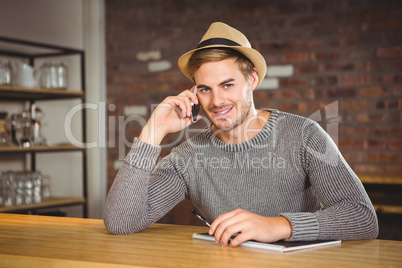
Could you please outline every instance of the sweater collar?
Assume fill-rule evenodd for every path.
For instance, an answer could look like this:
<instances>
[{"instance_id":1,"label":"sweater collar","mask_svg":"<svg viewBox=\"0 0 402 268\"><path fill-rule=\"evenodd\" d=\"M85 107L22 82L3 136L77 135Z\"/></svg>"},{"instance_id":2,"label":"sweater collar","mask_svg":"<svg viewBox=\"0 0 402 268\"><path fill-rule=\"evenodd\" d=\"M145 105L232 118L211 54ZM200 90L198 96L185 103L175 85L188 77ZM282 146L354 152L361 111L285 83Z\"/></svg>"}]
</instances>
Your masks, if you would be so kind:
<instances>
[{"instance_id":1,"label":"sweater collar","mask_svg":"<svg viewBox=\"0 0 402 268\"><path fill-rule=\"evenodd\" d=\"M264 142L270 135L278 119L279 111L275 109L263 109L264 111L268 111L272 113L271 114L265 125L257 135L251 139L245 142L239 143L226 143L217 138L215 134L211 129L212 123L207 126L205 132L206 136L213 146L226 151L232 152L236 152L246 150L251 148L256 147Z\"/></svg>"}]
</instances>

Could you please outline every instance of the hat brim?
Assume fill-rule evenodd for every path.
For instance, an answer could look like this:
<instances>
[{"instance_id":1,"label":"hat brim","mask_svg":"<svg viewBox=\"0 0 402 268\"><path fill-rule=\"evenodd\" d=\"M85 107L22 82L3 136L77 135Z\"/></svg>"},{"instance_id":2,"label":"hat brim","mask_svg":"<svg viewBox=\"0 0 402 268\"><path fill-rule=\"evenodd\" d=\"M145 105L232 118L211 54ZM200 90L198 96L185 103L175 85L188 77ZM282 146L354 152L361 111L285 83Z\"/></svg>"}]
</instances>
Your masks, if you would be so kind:
<instances>
[{"instance_id":1,"label":"hat brim","mask_svg":"<svg viewBox=\"0 0 402 268\"><path fill-rule=\"evenodd\" d=\"M213 48L229 48L237 51L247 57L254 65L257 70L259 81L257 87L261 83L264 78L266 74L267 69L266 62L263 56L255 49L241 46L230 46L214 45L211 45L195 49L188 52L184 54L179 58L178 62L178 66L185 76L189 78L191 81L195 82L191 76L189 71L187 67L190 59L193 54L197 51L202 49Z\"/></svg>"}]
</instances>

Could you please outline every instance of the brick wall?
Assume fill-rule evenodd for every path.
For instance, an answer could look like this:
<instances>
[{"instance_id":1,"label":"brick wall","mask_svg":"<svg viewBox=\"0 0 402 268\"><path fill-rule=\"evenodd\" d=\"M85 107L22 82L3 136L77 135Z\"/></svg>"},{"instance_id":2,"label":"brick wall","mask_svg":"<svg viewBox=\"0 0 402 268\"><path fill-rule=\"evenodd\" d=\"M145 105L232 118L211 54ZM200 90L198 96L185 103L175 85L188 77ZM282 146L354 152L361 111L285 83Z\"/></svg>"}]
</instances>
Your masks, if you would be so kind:
<instances>
[{"instance_id":1,"label":"brick wall","mask_svg":"<svg viewBox=\"0 0 402 268\"><path fill-rule=\"evenodd\" d=\"M195 47L212 21L221 21L237 28L246 34L254 48L258 49L265 57L269 67L267 77L255 94L257 108L270 107L312 118L318 121L330 134L353 169L359 173L402 175L402 1L374 0L315 0L273 1L251 0L225 1L208 0L200 1L187 0L181 1L149 0L140 1L124 0L106 0L107 68L108 140L108 188L112 182L133 138L139 134L142 125L149 117L153 104L159 103L168 95L176 94L191 87L191 83L178 71L177 60L181 54ZM166 217L163 221L181 223L194 223L188 214L177 209ZM165 138L165 145L178 138L173 135ZM170 146L166 146L162 155L169 153ZM189 210L189 204L185 203L180 207ZM200 123L195 129L202 128Z\"/></svg>"}]
</instances>

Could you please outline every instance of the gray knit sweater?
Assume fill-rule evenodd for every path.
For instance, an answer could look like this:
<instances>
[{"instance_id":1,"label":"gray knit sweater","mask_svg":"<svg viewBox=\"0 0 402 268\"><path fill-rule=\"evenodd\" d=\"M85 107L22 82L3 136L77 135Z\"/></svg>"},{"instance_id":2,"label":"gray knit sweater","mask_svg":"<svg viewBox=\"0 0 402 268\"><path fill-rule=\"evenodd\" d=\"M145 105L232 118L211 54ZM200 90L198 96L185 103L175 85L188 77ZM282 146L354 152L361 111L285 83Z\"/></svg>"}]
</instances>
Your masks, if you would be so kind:
<instances>
[{"instance_id":1,"label":"gray knit sweater","mask_svg":"<svg viewBox=\"0 0 402 268\"><path fill-rule=\"evenodd\" d=\"M136 139L108 194L104 214L104 222L110 233L117 234L128 234L141 231L162 217L177 204L186 198L211 222L221 214L239 208L265 216L284 216L290 221L292 228L292 236L289 241L335 239L348 240L376 238L378 234L378 225L375 211L360 181L345 161L333 141L317 123L308 119L276 110L270 110L272 113L264 128L253 138L247 142L236 144L225 143L216 138L210 127L203 132L178 146L171 153L156 164L161 148L144 143Z\"/></svg>"}]
</instances>

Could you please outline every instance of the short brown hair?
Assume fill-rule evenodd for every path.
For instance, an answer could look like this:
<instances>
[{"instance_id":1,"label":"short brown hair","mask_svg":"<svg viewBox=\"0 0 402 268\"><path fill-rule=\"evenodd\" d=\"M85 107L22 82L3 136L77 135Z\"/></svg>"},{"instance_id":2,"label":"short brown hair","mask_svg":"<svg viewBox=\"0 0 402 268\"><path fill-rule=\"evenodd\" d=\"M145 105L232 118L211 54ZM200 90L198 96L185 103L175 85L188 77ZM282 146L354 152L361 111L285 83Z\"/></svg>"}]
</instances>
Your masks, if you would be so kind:
<instances>
[{"instance_id":1,"label":"short brown hair","mask_svg":"<svg viewBox=\"0 0 402 268\"><path fill-rule=\"evenodd\" d=\"M221 61L226 59L235 58L240 70L246 79L248 80L252 73L254 69L254 64L245 56L239 52L235 50L227 48L208 48L196 51L191 57L188 64L188 68L192 77L194 82L194 76L195 72L200 68L202 64L210 62Z\"/></svg>"}]
</instances>

